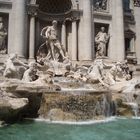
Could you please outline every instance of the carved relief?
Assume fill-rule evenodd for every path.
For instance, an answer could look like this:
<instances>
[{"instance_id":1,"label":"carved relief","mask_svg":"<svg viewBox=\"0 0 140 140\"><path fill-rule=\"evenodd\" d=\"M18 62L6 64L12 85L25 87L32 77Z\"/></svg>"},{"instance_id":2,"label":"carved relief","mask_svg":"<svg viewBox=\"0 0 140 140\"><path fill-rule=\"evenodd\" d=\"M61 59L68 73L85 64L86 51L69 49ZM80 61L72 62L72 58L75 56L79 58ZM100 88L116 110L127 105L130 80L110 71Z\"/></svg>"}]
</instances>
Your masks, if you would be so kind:
<instances>
[{"instance_id":1,"label":"carved relief","mask_svg":"<svg viewBox=\"0 0 140 140\"><path fill-rule=\"evenodd\" d=\"M94 3L94 10L97 11L103 11L101 10L105 11L108 10L108 0L95 0Z\"/></svg>"},{"instance_id":2,"label":"carved relief","mask_svg":"<svg viewBox=\"0 0 140 140\"><path fill-rule=\"evenodd\" d=\"M140 7L140 0L134 0L134 6L139 7Z\"/></svg>"}]
</instances>

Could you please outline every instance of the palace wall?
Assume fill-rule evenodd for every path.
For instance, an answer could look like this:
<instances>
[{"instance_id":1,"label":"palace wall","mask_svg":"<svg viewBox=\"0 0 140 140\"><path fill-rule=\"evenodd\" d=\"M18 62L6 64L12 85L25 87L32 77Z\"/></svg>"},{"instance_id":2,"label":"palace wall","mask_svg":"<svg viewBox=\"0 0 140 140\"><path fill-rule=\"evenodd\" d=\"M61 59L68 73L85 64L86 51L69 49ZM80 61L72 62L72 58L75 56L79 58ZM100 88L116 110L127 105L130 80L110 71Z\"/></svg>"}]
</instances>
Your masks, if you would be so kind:
<instances>
[{"instance_id":1,"label":"palace wall","mask_svg":"<svg viewBox=\"0 0 140 140\"><path fill-rule=\"evenodd\" d=\"M124 5L123 0L107 0L104 5L97 4L103 0L72 0L72 6L70 11L63 14L54 14L38 13L38 8L36 4L40 4L38 1L32 0L32 3L29 7L29 0L0 0L0 16L2 16L5 22L5 25L8 31L7 46L8 50L7 53L17 53L21 58L30 59L34 59L37 51L38 47L43 41L40 36L40 32L43 27L47 25L50 25L53 18L59 21L59 38L65 48L68 52L70 57L73 61L90 61L94 60L95 56L96 46L94 39L96 35L99 31L101 26L105 26L106 32L110 34L110 38L107 47L107 56L111 59L120 61L128 58L136 60L140 65L140 9L138 0L133 3L126 3L126 8ZM7 55L1 55L0 58L3 58Z\"/></svg>"}]
</instances>

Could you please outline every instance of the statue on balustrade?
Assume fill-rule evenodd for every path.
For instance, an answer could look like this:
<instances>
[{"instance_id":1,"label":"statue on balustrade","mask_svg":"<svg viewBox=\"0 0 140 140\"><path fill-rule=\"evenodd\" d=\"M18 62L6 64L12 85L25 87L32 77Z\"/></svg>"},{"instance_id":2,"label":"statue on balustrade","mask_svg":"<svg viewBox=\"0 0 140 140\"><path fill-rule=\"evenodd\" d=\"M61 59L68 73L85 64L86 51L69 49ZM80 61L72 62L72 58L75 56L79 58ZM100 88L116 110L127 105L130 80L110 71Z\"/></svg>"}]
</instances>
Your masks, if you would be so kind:
<instances>
[{"instance_id":1,"label":"statue on balustrade","mask_svg":"<svg viewBox=\"0 0 140 140\"><path fill-rule=\"evenodd\" d=\"M2 17L0 17L0 54L6 54L7 48L6 47L6 43L7 31L5 27L4 26Z\"/></svg>"},{"instance_id":2,"label":"statue on balustrade","mask_svg":"<svg viewBox=\"0 0 140 140\"><path fill-rule=\"evenodd\" d=\"M45 60L50 60L59 61L60 59L63 60L65 59L65 52L63 48L63 47L58 39L57 32L57 22L55 19L52 23L52 26L48 26L43 28L41 32L41 36L43 36L46 40L46 42L41 45L38 51L37 56L37 61L41 63L42 63L42 61L45 57Z\"/></svg>"},{"instance_id":3,"label":"statue on balustrade","mask_svg":"<svg viewBox=\"0 0 140 140\"><path fill-rule=\"evenodd\" d=\"M105 27L101 27L101 31L99 31L95 38L95 42L97 46L96 55L96 57L102 57L106 56L106 46L110 37L110 35L105 32Z\"/></svg>"}]
</instances>

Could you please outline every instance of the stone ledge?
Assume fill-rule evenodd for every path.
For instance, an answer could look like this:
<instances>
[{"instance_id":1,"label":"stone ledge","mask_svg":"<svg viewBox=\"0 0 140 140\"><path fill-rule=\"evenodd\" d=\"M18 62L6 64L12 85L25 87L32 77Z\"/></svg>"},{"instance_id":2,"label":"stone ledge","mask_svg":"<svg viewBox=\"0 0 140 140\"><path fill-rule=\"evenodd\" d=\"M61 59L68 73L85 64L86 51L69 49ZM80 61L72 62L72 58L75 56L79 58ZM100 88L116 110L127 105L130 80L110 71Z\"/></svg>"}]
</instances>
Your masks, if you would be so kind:
<instances>
[{"instance_id":1,"label":"stone ledge","mask_svg":"<svg viewBox=\"0 0 140 140\"><path fill-rule=\"evenodd\" d=\"M0 1L0 8L5 9L3 8L11 9L12 7L12 2L10 1Z\"/></svg>"}]
</instances>

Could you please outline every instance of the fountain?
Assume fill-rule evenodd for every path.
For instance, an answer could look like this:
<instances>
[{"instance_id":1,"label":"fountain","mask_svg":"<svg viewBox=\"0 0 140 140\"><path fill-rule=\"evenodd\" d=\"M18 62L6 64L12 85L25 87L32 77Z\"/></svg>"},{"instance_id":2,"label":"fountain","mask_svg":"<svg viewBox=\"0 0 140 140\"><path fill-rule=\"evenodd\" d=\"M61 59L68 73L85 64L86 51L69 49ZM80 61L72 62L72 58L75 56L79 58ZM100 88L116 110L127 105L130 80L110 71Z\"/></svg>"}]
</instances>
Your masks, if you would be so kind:
<instances>
[{"instance_id":1,"label":"fountain","mask_svg":"<svg viewBox=\"0 0 140 140\"><path fill-rule=\"evenodd\" d=\"M40 47L37 53L37 58L36 62L24 63L18 59L18 55L12 53L9 57L0 72L3 73L3 81L0 85L0 120L9 121L13 120L17 120L17 118L33 118L37 117L49 120L50 121L66 121L77 122L103 119L107 117L114 116L139 116L139 104L140 106L139 97L140 99L139 90L139 81L131 76L127 62L114 62L104 57L104 53L99 56L94 60L92 64L87 66L80 64L74 65L72 61L69 58L68 54L63 47L57 38L56 33L57 21L53 21L52 24L54 25L43 28L41 35L46 37L46 41ZM14 64L18 62L18 66Z\"/></svg>"}]
</instances>

